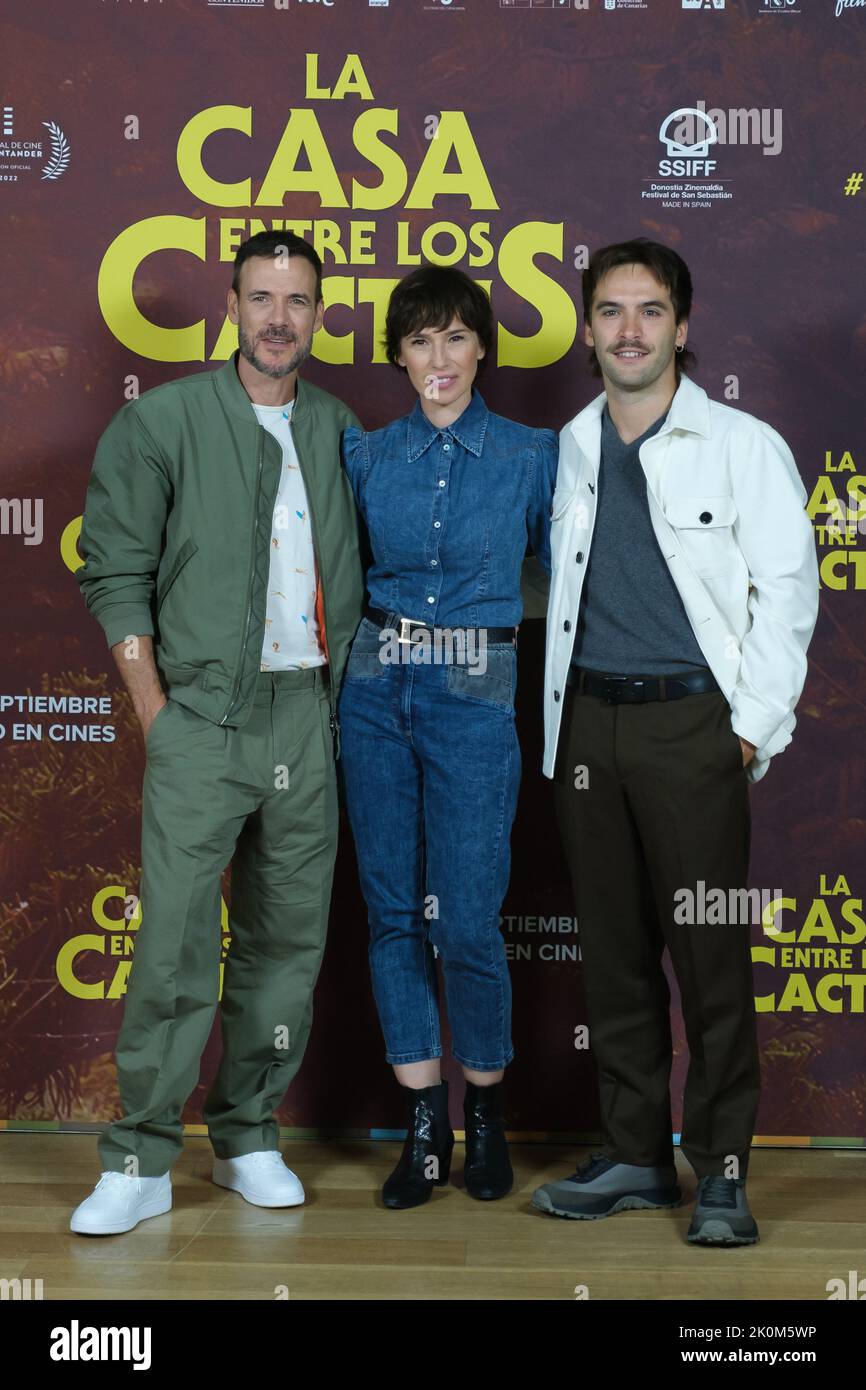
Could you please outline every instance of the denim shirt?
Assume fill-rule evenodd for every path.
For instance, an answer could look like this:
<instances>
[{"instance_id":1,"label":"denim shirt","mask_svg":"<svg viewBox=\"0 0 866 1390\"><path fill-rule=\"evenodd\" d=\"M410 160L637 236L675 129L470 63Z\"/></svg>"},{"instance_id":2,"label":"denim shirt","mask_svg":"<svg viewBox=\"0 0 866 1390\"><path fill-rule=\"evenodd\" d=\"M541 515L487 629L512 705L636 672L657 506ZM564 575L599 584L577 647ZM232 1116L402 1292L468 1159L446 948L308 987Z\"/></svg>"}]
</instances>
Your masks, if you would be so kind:
<instances>
[{"instance_id":1,"label":"denim shirt","mask_svg":"<svg viewBox=\"0 0 866 1390\"><path fill-rule=\"evenodd\" d=\"M528 543L548 575L550 571L550 512L558 461L558 435L552 430L531 428L490 412L474 386L470 402L455 422L439 429L428 420L418 399L411 413L374 432L348 427L342 436L342 458L370 539L372 563L366 575L370 604L384 611L440 626L516 626L522 618L521 569Z\"/></svg>"}]
</instances>

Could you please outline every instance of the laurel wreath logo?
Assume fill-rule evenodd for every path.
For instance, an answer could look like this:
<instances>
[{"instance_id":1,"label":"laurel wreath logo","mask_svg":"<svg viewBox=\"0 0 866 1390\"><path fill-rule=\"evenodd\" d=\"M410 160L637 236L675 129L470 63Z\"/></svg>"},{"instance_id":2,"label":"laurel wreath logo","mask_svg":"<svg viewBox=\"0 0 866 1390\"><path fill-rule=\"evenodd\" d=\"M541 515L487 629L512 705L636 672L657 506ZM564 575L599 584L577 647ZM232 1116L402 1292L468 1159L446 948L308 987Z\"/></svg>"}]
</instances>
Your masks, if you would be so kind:
<instances>
[{"instance_id":1,"label":"laurel wreath logo","mask_svg":"<svg viewBox=\"0 0 866 1390\"><path fill-rule=\"evenodd\" d=\"M51 139L51 157L42 172L42 179L57 179L64 173L68 166L70 158L70 146L61 128L54 122L47 121L42 124L48 129Z\"/></svg>"}]
</instances>

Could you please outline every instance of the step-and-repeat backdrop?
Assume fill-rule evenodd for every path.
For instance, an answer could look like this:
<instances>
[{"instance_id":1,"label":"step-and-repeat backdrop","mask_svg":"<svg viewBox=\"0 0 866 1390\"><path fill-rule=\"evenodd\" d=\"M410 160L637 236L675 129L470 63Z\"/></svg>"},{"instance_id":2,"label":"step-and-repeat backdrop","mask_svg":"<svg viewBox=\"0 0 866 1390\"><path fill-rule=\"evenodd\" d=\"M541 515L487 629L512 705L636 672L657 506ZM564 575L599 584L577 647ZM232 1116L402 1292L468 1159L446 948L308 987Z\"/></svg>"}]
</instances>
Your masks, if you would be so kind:
<instances>
[{"instance_id":1,"label":"step-and-repeat backdrop","mask_svg":"<svg viewBox=\"0 0 866 1390\"><path fill-rule=\"evenodd\" d=\"M422 259L459 265L490 288L497 327L495 359L482 387L489 407L532 425L558 429L597 393L579 337L580 273L595 246L643 234L670 243L690 263L697 292L689 339L700 357L697 379L711 395L769 421L790 442L806 486L820 560L822 604L794 741L752 792L754 843L751 884L773 904L752 930L764 1083L758 1130L764 1142L862 1144L866 1135L866 854L866 777L864 773L866 522L863 85L866 13L858 0L211 0L8 0L2 25L0 380L2 384L2 586L0 938L0 1118L9 1128L95 1128L119 1108L112 1054L141 920L137 902L142 740L103 638L73 579L84 494L96 439L123 401L176 376L221 364L237 344L224 307L234 249L253 230L289 227L313 241L324 260L325 324L304 371L376 427L412 408L411 387L384 362L380 342L390 287ZM528 1135L592 1135L598 1120L574 914L547 781L540 775L543 621L522 627L518 711L524 768L511 883L501 919L513 974L516 1059L509 1074L511 1128ZM402 1101L384 1059L368 978L365 913L344 818L329 940L308 1055L279 1115L288 1132L384 1133L401 1123ZM217 1023L184 1117L193 1133L220 1048ZM688 1056L677 1010L673 1086L680 1091ZM227 908L212 928L229 950Z\"/></svg>"}]
</instances>

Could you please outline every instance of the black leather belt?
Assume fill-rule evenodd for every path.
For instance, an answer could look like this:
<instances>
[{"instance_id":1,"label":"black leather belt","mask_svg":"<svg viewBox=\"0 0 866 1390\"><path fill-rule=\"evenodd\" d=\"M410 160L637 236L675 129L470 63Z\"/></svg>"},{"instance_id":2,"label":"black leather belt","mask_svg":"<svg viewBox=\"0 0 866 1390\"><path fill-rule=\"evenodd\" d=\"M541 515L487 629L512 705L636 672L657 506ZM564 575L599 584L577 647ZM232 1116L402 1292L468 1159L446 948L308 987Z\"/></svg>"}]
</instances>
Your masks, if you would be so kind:
<instances>
[{"instance_id":1,"label":"black leather belt","mask_svg":"<svg viewBox=\"0 0 866 1390\"><path fill-rule=\"evenodd\" d=\"M578 692L603 699L609 704L665 701L681 698L686 695L721 690L710 670L655 677L635 677L604 674L570 666L567 677L567 685L576 687Z\"/></svg>"},{"instance_id":2,"label":"black leather belt","mask_svg":"<svg viewBox=\"0 0 866 1390\"><path fill-rule=\"evenodd\" d=\"M455 635L473 633L484 633L486 643L516 642L516 629L512 627L452 627L448 628L429 624L424 621L403 617L395 613L389 613L367 606L363 615L381 629L396 631L400 642L413 642L412 633L418 630L431 633L447 631Z\"/></svg>"}]
</instances>

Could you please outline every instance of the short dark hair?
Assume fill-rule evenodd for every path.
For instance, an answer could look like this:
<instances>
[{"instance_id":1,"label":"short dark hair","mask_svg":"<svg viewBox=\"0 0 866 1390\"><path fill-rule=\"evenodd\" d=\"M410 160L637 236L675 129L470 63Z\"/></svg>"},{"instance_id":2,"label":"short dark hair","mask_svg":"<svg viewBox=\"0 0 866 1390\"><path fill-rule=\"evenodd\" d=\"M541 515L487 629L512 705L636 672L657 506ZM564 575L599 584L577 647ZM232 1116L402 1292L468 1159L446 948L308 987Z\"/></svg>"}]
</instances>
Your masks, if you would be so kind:
<instances>
[{"instance_id":1,"label":"short dark hair","mask_svg":"<svg viewBox=\"0 0 866 1390\"><path fill-rule=\"evenodd\" d=\"M593 298L599 283L611 271L624 265L637 264L645 266L668 291L672 301L677 324L688 318L691 312L693 289L691 274L685 262L676 251L662 244L643 237L603 247L594 252L582 275L582 295L585 320L589 325ZM696 355L686 346L676 357L677 377L683 371L693 370L697 364ZM590 349L590 369L595 376L602 376L601 369L595 350Z\"/></svg>"},{"instance_id":2,"label":"short dark hair","mask_svg":"<svg viewBox=\"0 0 866 1390\"><path fill-rule=\"evenodd\" d=\"M322 298L322 262L314 247L304 239L289 231L272 230L259 232L245 241L238 247L235 257L232 287L235 293L239 293L240 272L244 262L253 257L265 257L274 258L280 255L300 255L307 259L314 267L316 278L315 300L317 304Z\"/></svg>"},{"instance_id":3,"label":"short dark hair","mask_svg":"<svg viewBox=\"0 0 866 1390\"><path fill-rule=\"evenodd\" d=\"M486 355L478 361L478 371L482 371L493 346L494 326L491 304L487 293L465 273L457 268L425 264L404 276L392 291L388 306L383 343L388 362L405 372L397 360L400 355L402 339L425 328L445 329L456 316L467 328L476 332Z\"/></svg>"}]
</instances>

